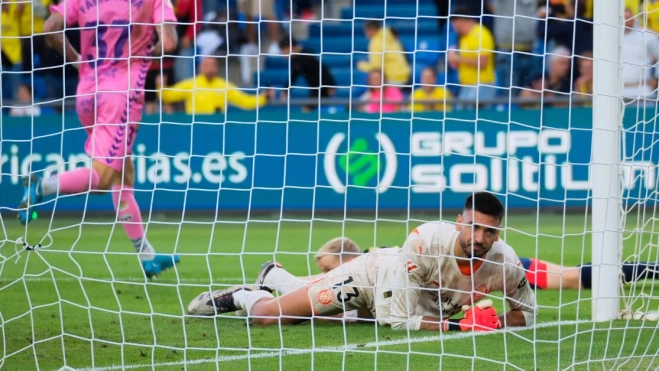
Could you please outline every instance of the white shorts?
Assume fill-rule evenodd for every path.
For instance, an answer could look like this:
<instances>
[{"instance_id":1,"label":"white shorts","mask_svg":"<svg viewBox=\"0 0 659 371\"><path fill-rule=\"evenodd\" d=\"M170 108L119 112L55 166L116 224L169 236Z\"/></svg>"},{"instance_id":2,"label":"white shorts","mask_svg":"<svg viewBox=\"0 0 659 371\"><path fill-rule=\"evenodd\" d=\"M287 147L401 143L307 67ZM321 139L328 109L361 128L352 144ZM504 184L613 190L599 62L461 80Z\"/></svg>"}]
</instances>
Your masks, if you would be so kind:
<instances>
[{"instance_id":1,"label":"white shorts","mask_svg":"<svg viewBox=\"0 0 659 371\"><path fill-rule=\"evenodd\" d=\"M373 309L373 301L374 285L370 279L366 268L369 258L369 254L366 254L352 260L332 270L320 278L309 283L308 288L308 292L311 304L315 315L324 316L328 316L362 308L366 308Z\"/></svg>"}]
</instances>

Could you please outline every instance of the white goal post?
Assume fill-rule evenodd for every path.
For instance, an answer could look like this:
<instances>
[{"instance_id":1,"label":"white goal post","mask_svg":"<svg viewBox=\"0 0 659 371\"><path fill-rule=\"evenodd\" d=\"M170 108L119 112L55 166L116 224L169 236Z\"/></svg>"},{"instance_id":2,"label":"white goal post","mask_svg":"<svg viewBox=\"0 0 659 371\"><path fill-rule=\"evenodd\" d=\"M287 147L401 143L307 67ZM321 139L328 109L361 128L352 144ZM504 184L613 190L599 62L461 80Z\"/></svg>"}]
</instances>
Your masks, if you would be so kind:
<instances>
[{"instance_id":1,"label":"white goal post","mask_svg":"<svg viewBox=\"0 0 659 371\"><path fill-rule=\"evenodd\" d=\"M621 43L624 30L624 0L611 0L606 2L594 1L594 48L592 158L590 182L592 189L592 258L593 262L592 315L594 321L606 321L618 318L620 303L620 265L622 261L622 227L621 223L622 185L620 170L621 156L621 130L624 104L621 98L622 81L621 76Z\"/></svg>"}]
</instances>

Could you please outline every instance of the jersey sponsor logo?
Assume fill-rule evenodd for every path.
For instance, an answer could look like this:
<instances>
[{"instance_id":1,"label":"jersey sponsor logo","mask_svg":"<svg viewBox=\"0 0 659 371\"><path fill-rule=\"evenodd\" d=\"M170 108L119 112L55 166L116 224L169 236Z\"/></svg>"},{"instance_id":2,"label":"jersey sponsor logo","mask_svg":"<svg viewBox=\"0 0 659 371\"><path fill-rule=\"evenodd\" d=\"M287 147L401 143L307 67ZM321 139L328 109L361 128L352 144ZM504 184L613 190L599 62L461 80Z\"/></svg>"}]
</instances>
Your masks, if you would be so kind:
<instances>
[{"instance_id":1,"label":"jersey sponsor logo","mask_svg":"<svg viewBox=\"0 0 659 371\"><path fill-rule=\"evenodd\" d=\"M411 273L418 269L418 267L413 261L409 260L406 263L407 270L408 274L412 274Z\"/></svg>"},{"instance_id":2,"label":"jersey sponsor logo","mask_svg":"<svg viewBox=\"0 0 659 371\"><path fill-rule=\"evenodd\" d=\"M317 295L317 301L322 305L329 305L333 300L333 294L331 290L329 289L322 289Z\"/></svg>"},{"instance_id":3,"label":"jersey sponsor logo","mask_svg":"<svg viewBox=\"0 0 659 371\"><path fill-rule=\"evenodd\" d=\"M525 276L520 282L517 287L517 289L521 289L522 288L527 284L527 280Z\"/></svg>"},{"instance_id":4,"label":"jersey sponsor logo","mask_svg":"<svg viewBox=\"0 0 659 371\"><path fill-rule=\"evenodd\" d=\"M325 174L328 182L335 192L343 194L347 185L363 186L371 186L376 187L378 193L383 193L387 191L394 181L397 173L397 156L395 146L389 137L383 133L376 133L375 138L378 144L374 144L366 137L357 137L352 144L348 144L345 153L339 154L340 148L346 138L346 133L336 133L329 141L326 148L323 163ZM379 176L380 170L384 170L381 176ZM347 180L345 185L343 179Z\"/></svg>"}]
</instances>

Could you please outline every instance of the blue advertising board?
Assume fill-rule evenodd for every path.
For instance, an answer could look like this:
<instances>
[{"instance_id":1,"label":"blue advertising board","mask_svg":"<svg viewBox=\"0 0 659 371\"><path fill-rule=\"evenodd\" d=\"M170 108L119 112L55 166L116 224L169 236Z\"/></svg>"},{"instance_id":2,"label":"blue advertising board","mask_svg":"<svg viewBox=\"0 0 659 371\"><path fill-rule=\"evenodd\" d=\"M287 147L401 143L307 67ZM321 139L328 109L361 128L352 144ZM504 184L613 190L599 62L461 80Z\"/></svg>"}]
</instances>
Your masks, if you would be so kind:
<instances>
[{"instance_id":1,"label":"blue advertising board","mask_svg":"<svg viewBox=\"0 0 659 371\"><path fill-rule=\"evenodd\" d=\"M588 109L546 109L503 112L488 111L472 112L439 113L410 116L406 114L389 116L333 114L319 118L314 115L289 116L282 114L237 113L227 116L195 116L177 115L146 118L139 131L134 148L137 199L143 209L156 211L269 210L389 210L451 208L460 207L467 194L475 190L488 190L501 194L508 207L585 206L589 190L588 176L591 153L592 112ZM69 170L90 163L83 149L87 135L74 115L33 118L3 118L0 134L0 208L16 208L21 196L20 177L31 170L49 176L58 171ZM626 115L625 154L629 164L624 169L628 196L641 198L656 186L656 167L659 157L653 125L637 113ZM39 207L43 210L76 211L112 211L111 197L91 195L59 198Z\"/></svg>"}]
</instances>

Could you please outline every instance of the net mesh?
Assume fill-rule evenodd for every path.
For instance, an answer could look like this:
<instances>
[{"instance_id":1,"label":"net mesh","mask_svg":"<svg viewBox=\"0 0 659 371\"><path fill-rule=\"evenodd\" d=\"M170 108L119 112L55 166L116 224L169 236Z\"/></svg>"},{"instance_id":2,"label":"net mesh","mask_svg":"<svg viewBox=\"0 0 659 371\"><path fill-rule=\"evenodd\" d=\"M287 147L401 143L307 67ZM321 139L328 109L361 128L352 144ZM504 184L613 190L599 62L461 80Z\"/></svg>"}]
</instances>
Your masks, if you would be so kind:
<instances>
[{"instance_id":1,"label":"net mesh","mask_svg":"<svg viewBox=\"0 0 659 371\"><path fill-rule=\"evenodd\" d=\"M654 341L658 308L653 278L659 277L656 232L656 99L652 92L639 101L621 93L626 110L619 128L622 145L621 172L620 319L596 324L591 319L591 253L592 245L590 175L592 142L593 58L592 54L593 2L483 1L476 5L461 2L401 1L311 2L314 20L301 2L243 1L202 5L176 1L181 48L149 70L145 114L134 146L135 194L149 241L159 253L178 253L182 262L149 281L108 195L57 195L38 204L28 228L14 219L23 196L22 177L32 173L45 178L91 164L83 148L87 135L74 112L76 70L48 48L39 26L48 13L45 2L2 3L3 96L0 132L0 254L0 367L10 370L229 369L408 369L413 367L473 369L520 369L571 368L654 369L659 342ZM293 275L305 277L319 273L326 263L316 258L317 249L339 235L354 239L358 249L400 245L414 228L430 220L454 221L469 193L480 190L495 192L507 209L500 236L522 257L539 306L536 326L488 333L448 333L395 331L375 324L335 321L263 327L232 313L203 319L186 314L187 304L202 292L253 284L264 261L279 261ZM645 39L623 38L621 68L631 64L643 79L623 73L623 88L654 89L656 53L652 3L632 10ZM182 84L183 78L206 73L203 60L212 55L218 62L219 85ZM294 54L318 59L319 91L305 68L312 61L280 56L287 46L272 40L278 34L288 39ZM499 314L507 309L500 294L492 293ZM34 53L24 69L25 53L15 54L17 45ZM65 31L75 45L78 27ZM368 28L386 26L387 37ZM385 53L374 53L378 41L383 41ZM199 30L186 30L196 17ZM185 5L195 10L184 20ZM264 14L260 19L249 18L255 10ZM21 16L19 4L32 12Z\"/></svg>"}]
</instances>

